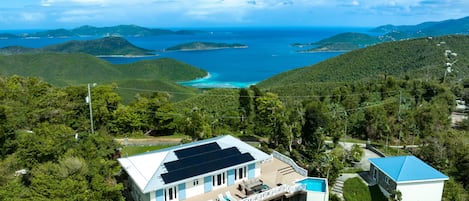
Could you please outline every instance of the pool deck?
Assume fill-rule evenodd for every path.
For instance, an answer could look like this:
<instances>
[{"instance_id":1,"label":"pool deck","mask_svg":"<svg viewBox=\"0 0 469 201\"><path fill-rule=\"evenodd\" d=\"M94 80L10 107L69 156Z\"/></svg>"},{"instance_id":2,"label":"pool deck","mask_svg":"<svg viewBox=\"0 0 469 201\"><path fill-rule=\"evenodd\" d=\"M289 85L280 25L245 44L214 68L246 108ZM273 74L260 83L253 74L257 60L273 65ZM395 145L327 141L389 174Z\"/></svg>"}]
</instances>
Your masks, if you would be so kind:
<instances>
[{"instance_id":1,"label":"pool deck","mask_svg":"<svg viewBox=\"0 0 469 201\"><path fill-rule=\"evenodd\" d=\"M291 166L273 157L271 161L261 164L261 176L257 178L261 180L267 185L271 188L275 187L282 184L290 185L294 185L296 181L306 178L296 172L295 172ZM196 196L186 199L186 201L199 201L218 200L218 195L221 194L225 196L228 191L235 199L240 200L247 197L244 191L240 191L237 186L242 182L236 182L234 185L214 190L213 191Z\"/></svg>"}]
</instances>

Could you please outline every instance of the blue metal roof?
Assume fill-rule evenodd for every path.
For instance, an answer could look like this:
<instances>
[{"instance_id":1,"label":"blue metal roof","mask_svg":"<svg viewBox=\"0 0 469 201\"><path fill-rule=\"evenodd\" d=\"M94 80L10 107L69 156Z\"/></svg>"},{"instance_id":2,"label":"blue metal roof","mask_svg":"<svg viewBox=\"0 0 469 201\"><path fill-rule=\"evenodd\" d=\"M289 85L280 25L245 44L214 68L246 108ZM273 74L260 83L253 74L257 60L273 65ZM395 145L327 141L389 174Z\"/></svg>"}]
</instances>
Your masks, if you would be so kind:
<instances>
[{"instance_id":1,"label":"blue metal roof","mask_svg":"<svg viewBox=\"0 0 469 201\"><path fill-rule=\"evenodd\" d=\"M447 180L448 176L445 175L416 157L414 156L395 156L397 157L375 158L369 159L372 164L373 164L397 183L402 182L406 182L428 180Z\"/></svg>"}]
</instances>

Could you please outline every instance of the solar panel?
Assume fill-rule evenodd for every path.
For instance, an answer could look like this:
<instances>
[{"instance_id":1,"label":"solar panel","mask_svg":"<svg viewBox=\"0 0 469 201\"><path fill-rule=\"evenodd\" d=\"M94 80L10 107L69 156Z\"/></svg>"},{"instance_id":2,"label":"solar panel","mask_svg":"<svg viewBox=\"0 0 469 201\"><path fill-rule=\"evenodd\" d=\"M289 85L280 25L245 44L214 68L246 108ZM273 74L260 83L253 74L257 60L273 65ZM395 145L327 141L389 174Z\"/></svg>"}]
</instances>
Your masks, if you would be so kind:
<instances>
[{"instance_id":1,"label":"solar panel","mask_svg":"<svg viewBox=\"0 0 469 201\"><path fill-rule=\"evenodd\" d=\"M188 148L183 149L175 151L174 151L177 157L180 159L193 156L193 155L197 155L202 153L211 152L217 150L221 150L220 146L215 142L213 142L211 143L205 144Z\"/></svg>"},{"instance_id":2,"label":"solar panel","mask_svg":"<svg viewBox=\"0 0 469 201\"><path fill-rule=\"evenodd\" d=\"M166 184L185 179L210 172L218 170L243 163L249 162L254 160L253 156L247 152L243 154L238 154L224 157L216 158L209 160L200 161L190 166L186 166L173 171L170 171L161 175L163 179Z\"/></svg>"},{"instance_id":3,"label":"solar panel","mask_svg":"<svg viewBox=\"0 0 469 201\"><path fill-rule=\"evenodd\" d=\"M221 150L216 150L209 152L199 154L188 157L178 160L165 163L164 164L168 172L174 171L178 169L194 165L200 163L201 161L205 161L214 160L219 158L232 156L241 154L239 150L235 147L225 149Z\"/></svg>"}]
</instances>

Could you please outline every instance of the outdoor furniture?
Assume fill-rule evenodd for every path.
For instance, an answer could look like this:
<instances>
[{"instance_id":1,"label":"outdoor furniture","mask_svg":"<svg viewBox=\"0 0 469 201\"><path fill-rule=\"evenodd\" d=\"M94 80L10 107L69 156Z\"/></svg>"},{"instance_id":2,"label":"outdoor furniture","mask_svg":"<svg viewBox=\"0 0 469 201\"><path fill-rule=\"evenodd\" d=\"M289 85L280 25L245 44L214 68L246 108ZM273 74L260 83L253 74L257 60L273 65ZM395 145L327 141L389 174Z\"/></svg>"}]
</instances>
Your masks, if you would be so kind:
<instances>
[{"instance_id":1,"label":"outdoor furniture","mask_svg":"<svg viewBox=\"0 0 469 201\"><path fill-rule=\"evenodd\" d=\"M222 194L218 194L218 200L221 201L227 201L223 196Z\"/></svg>"},{"instance_id":2,"label":"outdoor furniture","mask_svg":"<svg viewBox=\"0 0 469 201\"><path fill-rule=\"evenodd\" d=\"M237 201L231 194L228 190L225 194L226 194L226 198L230 201Z\"/></svg>"},{"instance_id":3,"label":"outdoor furniture","mask_svg":"<svg viewBox=\"0 0 469 201\"><path fill-rule=\"evenodd\" d=\"M244 188L246 195L250 195L255 192L259 192L262 189L263 181L259 179L255 179L244 183L243 181L244 187Z\"/></svg>"}]
</instances>

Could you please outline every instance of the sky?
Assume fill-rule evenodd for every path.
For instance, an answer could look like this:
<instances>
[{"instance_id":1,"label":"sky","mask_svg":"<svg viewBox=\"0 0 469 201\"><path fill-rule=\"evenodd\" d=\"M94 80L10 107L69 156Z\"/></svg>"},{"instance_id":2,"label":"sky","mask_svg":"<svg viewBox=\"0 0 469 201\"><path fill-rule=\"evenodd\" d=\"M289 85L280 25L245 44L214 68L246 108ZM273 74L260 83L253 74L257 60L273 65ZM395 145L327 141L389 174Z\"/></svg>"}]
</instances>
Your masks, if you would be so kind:
<instances>
[{"instance_id":1,"label":"sky","mask_svg":"<svg viewBox=\"0 0 469 201\"><path fill-rule=\"evenodd\" d=\"M373 27L386 24L401 25L412 25L428 21L437 21L461 18L469 15L465 11L469 10L469 0L3 0L0 4L0 30L72 28L84 25L101 26L111 26L123 24L130 24L154 28L214 27L292 27L305 26L320 27L324 26L333 27Z\"/></svg>"}]
</instances>

